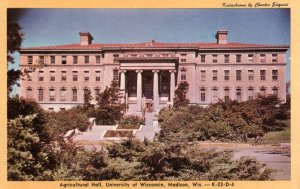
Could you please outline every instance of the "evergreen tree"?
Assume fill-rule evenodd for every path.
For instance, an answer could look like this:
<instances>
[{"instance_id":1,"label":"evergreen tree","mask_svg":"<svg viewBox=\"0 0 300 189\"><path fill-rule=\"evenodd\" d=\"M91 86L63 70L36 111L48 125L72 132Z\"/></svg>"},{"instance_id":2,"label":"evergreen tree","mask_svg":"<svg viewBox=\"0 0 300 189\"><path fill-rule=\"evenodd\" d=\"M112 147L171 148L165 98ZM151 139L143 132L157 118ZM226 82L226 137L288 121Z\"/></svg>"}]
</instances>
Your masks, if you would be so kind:
<instances>
[{"instance_id":1,"label":"evergreen tree","mask_svg":"<svg viewBox=\"0 0 300 189\"><path fill-rule=\"evenodd\" d=\"M174 105L172 105L176 108L183 106L187 106L188 105L190 101L186 98L186 95L189 89L189 85L188 82L184 81L182 82L180 82L177 89L175 91Z\"/></svg>"}]
</instances>

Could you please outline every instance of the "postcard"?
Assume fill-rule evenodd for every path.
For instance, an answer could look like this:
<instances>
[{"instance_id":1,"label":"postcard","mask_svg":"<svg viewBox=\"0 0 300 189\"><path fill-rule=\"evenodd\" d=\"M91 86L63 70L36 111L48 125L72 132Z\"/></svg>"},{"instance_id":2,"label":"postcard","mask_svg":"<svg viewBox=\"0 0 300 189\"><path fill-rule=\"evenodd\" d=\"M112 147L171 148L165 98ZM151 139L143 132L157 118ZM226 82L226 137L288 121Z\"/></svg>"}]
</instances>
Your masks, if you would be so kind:
<instances>
[{"instance_id":1,"label":"postcard","mask_svg":"<svg viewBox=\"0 0 300 189\"><path fill-rule=\"evenodd\" d=\"M297 68L299 42L299 3L294 1L214 1L210 2L194 1L126 1L122 3L114 1L91 0L84 2L78 0L54 2L30 0L21 2L5 0L1 7L1 43L1 57L7 57L6 65L1 67L2 79L6 85L1 85L1 122L3 126L1 132L1 181L3 188L11 189L20 188L30 189L41 188L100 188L193 188L197 189L224 188L299 188L299 161L297 115L298 88L296 84L299 79Z\"/></svg>"}]
</instances>

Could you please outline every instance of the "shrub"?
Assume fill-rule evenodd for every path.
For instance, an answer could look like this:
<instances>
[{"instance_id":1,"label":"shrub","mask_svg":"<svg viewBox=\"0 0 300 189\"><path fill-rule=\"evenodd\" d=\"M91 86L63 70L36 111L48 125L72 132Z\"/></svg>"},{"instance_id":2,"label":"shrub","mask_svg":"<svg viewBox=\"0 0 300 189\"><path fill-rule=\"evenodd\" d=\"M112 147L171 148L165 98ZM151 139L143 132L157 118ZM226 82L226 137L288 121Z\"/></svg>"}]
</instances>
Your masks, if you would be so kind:
<instances>
[{"instance_id":1,"label":"shrub","mask_svg":"<svg viewBox=\"0 0 300 189\"><path fill-rule=\"evenodd\" d=\"M136 115L125 115L127 116L122 116L124 117L120 120L119 124L135 124L140 125L145 124L144 120L145 119L141 117Z\"/></svg>"},{"instance_id":2,"label":"shrub","mask_svg":"<svg viewBox=\"0 0 300 189\"><path fill-rule=\"evenodd\" d=\"M52 139L61 139L64 134L69 130L78 128L81 131L85 131L88 127L90 123L89 124L89 119L86 115L82 113L76 108L72 108L72 109L60 111L58 112L51 112L47 113L47 121L45 125L45 129L46 128L48 133L50 134Z\"/></svg>"}]
</instances>

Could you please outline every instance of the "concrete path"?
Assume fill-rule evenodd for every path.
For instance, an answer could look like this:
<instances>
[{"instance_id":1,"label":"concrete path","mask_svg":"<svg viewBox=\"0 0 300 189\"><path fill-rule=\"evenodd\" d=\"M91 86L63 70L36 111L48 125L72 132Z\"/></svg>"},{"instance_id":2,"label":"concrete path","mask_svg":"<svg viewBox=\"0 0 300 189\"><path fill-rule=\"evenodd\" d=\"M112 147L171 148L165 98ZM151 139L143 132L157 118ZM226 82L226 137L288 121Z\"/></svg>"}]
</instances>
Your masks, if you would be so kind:
<instances>
[{"instance_id":1,"label":"concrete path","mask_svg":"<svg viewBox=\"0 0 300 189\"><path fill-rule=\"evenodd\" d=\"M156 118L155 117L155 113L151 112L145 114L145 125L142 129L142 130L136 133L136 139L138 139L142 141L144 140L144 138L148 139L149 141L153 141L154 137L155 137L155 133L158 133L160 129L158 125L158 122Z\"/></svg>"},{"instance_id":2,"label":"concrete path","mask_svg":"<svg viewBox=\"0 0 300 189\"><path fill-rule=\"evenodd\" d=\"M73 138L73 141L95 141L108 140L103 137L107 130L113 130L117 127L116 126L106 125L97 125L93 126L92 130L91 130L87 132L82 132L82 133L78 135Z\"/></svg>"}]
</instances>

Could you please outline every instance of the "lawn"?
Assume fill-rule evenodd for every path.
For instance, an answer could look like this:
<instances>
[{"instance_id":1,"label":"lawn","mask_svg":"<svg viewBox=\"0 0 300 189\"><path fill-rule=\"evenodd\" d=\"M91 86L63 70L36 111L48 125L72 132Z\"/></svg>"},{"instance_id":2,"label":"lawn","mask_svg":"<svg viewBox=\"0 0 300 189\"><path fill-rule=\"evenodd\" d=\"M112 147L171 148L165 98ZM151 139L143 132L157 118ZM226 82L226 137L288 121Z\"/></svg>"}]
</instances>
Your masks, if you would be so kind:
<instances>
[{"instance_id":1,"label":"lawn","mask_svg":"<svg viewBox=\"0 0 300 189\"><path fill-rule=\"evenodd\" d=\"M119 131L113 130L109 130L105 133L104 137L132 137L133 133L133 131Z\"/></svg>"},{"instance_id":2,"label":"lawn","mask_svg":"<svg viewBox=\"0 0 300 189\"><path fill-rule=\"evenodd\" d=\"M119 124L117 128L118 129L139 129L140 127L140 125L138 124Z\"/></svg>"}]
</instances>

